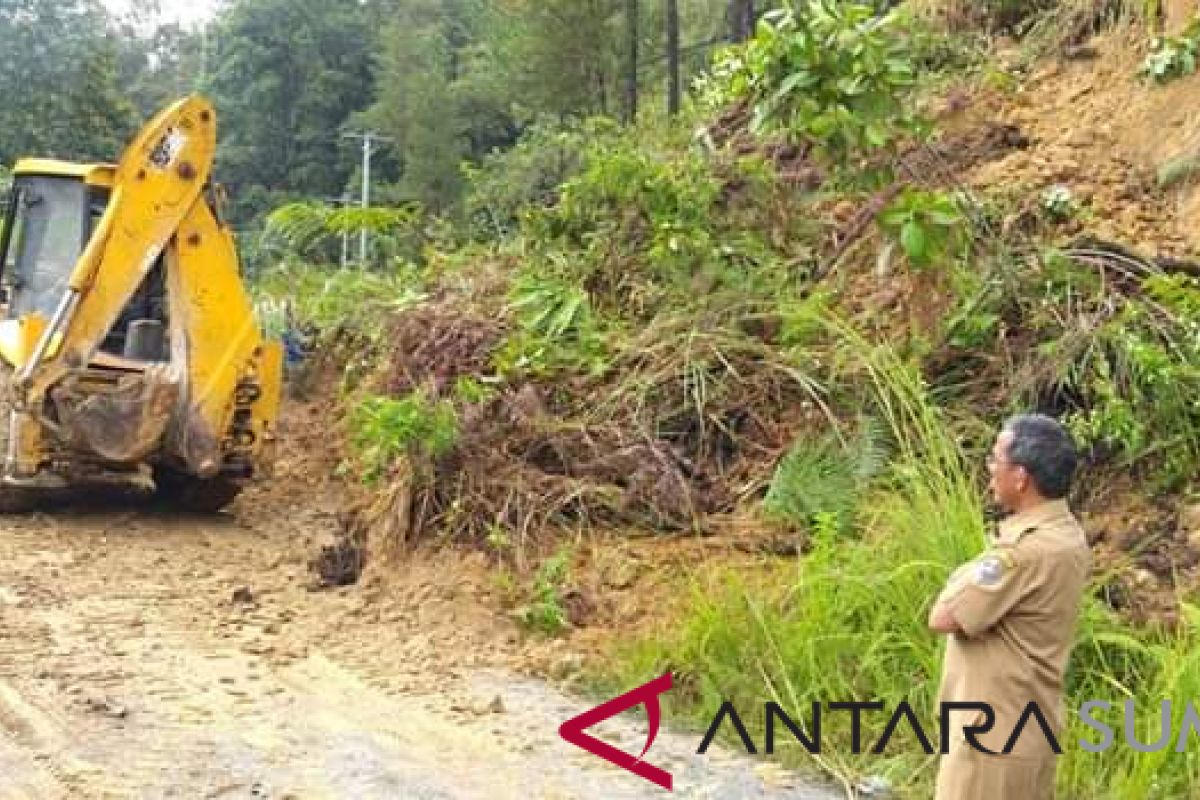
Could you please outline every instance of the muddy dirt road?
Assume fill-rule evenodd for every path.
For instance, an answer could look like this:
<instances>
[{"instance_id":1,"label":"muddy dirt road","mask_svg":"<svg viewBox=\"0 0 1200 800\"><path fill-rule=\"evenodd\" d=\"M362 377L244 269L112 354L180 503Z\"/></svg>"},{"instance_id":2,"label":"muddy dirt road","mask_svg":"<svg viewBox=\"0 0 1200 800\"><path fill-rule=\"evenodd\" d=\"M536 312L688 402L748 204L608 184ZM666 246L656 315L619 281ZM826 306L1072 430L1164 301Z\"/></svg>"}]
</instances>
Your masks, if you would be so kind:
<instances>
[{"instance_id":1,"label":"muddy dirt road","mask_svg":"<svg viewBox=\"0 0 1200 800\"><path fill-rule=\"evenodd\" d=\"M538 683L490 668L507 644L467 589L447 580L417 581L398 594L367 586L317 592L307 587L306 550L296 535L321 523L321 513L284 507L252 523L243 517L191 518L146 510L75 511L0 521L0 798L619 798L662 797L665 793L571 748L556 737L558 724L588 706ZM751 762L694 755L697 737L668 735L656 743L650 760L675 772L676 797L836 797L800 786ZM645 729L635 718L603 730L611 740L639 750ZM413 564L414 571L445 572L437 563Z\"/></svg>"}]
</instances>

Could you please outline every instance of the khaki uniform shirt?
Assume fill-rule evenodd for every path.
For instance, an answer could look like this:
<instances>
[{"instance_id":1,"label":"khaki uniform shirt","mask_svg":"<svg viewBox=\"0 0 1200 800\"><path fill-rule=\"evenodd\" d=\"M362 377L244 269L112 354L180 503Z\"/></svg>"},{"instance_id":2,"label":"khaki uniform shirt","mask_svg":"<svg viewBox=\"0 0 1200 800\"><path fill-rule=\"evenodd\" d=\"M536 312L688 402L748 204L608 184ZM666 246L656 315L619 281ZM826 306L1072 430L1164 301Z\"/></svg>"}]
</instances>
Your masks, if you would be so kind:
<instances>
[{"instance_id":1,"label":"khaki uniform shirt","mask_svg":"<svg viewBox=\"0 0 1200 800\"><path fill-rule=\"evenodd\" d=\"M946 603L963 632L948 637L939 701L989 703L995 713L995 725L988 733L975 735L979 745L1001 753L1029 702L1036 702L1062 746L1061 733L1064 727L1063 680L1082 597L1090 573L1091 555L1084 532L1064 501L1052 501L1002 521L995 544L975 560L956 570L938 600ZM1011 754L1018 757L1053 756L1053 750L1036 718L1028 716ZM983 723L984 712L956 712L951 715L950 748L966 747L962 726Z\"/></svg>"}]
</instances>

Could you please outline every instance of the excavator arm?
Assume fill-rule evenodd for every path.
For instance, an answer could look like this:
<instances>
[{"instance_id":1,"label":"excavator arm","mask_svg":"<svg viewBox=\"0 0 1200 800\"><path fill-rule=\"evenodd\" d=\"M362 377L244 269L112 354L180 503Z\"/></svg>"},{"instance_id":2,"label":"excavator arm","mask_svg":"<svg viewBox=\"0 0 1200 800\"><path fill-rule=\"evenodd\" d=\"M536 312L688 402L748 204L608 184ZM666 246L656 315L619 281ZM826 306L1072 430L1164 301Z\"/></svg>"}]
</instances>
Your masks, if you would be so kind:
<instances>
[{"instance_id":1,"label":"excavator arm","mask_svg":"<svg viewBox=\"0 0 1200 800\"><path fill-rule=\"evenodd\" d=\"M48 387L62 378L68 370L86 366L126 305L200 197L211 171L216 145L215 114L208 103L198 98L186 98L163 111L144 127L124 153L117 168L109 203L70 278L67 290L29 360L20 369L13 380L18 407L33 408L44 399Z\"/></svg>"},{"instance_id":2,"label":"excavator arm","mask_svg":"<svg viewBox=\"0 0 1200 800\"><path fill-rule=\"evenodd\" d=\"M167 248L168 295L170 303L172 363L184 365L184 397L180 405L182 413L175 428L171 449L198 474L212 474L215 462L235 451L243 462L250 461L273 436L271 426L279 411L283 356L281 342L264 340L255 319L252 303L235 268L237 263L236 247L229 232L215 218L207 202L202 199L195 203Z\"/></svg>"}]
</instances>

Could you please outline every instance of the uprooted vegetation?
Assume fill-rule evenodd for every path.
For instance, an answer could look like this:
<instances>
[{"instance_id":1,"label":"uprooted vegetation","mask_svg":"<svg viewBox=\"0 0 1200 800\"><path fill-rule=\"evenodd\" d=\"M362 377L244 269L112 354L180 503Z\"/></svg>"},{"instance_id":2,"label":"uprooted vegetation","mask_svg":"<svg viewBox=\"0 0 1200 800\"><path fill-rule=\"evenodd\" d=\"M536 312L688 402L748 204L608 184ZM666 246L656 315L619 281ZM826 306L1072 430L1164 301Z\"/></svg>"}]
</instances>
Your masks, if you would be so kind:
<instances>
[{"instance_id":1,"label":"uprooted vegetation","mask_svg":"<svg viewBox=\"0 0 1200 800\"><path fill-rule=\"evenodd\" d=\"M721 534L736 518L787 534L800 561L772 559L743 572L707 567L678 581L694 590L667 625L602 671L623 684L670 666L681 678L678 706L708 720L721 698L774 699L793 709L844 696L910 701L929 720L939 644L923 628L926 606L949 571L983 544L982 463L996 425L1009 413L1036 408L1064 419L1085 449L1085 476L1074 498L1097 549L1097 573L1071 678L1072 697L1172 697L1195 688L1196 482L1200 441L1200 266L1184 233L1191 185L1142 179L1191 145L1137 164L1139 137L1122 129L1118 107L1168 102L1143 93L1195 91L1186 78L1160 90L1137 75L1151 35L1135 26L1095 39L1097 64L997 66L978 50L977 19L953 18L963 38L851 4L814 4L810 14L775 19L745 48L719 57L689 126L572 124L557 135L540 126L508 157L500 153L474 172L470 220L458 245L444 239L379 275L306 269L275 275L305 287L291 311L350 359L340 387L352 470L372 487L349 523L350 534L386 548L439 539L471 544L532 581L528 625L548 633L588 621L563 609L571 577L560 544L585 533ZM1174 796L1197 777L1194 760L1125 753L1096 766L1073 752L1061 773L1071 797ZM821 765L848 780L875 771L919 795L932 773L917 753L851 758L836 751ZM1111 22L1141 15L1043 2L1032 16L986 23L1040 34L1070 10L1072 47ZM832 40L856 42L832 62L821 57ZM560 158L562 142L587 143L569 160ZM1076 142L1069 126L1097 124Z\"/></svg>"}]
</instances>

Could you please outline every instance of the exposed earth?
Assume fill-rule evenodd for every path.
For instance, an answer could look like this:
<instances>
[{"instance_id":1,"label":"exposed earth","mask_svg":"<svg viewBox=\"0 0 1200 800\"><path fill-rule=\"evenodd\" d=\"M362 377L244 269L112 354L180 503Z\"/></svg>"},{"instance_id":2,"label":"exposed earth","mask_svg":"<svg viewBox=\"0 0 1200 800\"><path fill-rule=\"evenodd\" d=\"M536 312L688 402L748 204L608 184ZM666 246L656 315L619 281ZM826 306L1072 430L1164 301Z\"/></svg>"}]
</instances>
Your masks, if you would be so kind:
<instances>
[{"instance_id":1,"label":"exposed earth","mask_svg":"<svg viewBox=\"0 0 1200 800\"><path fill-rule=\"evenodd\" d=\"M525 662L560 657L523 636L494 602L485 563L472 554L418 551L368 573L357 586L319 590L306 561L337 528L338 483L308 476L296 459L283 458L276 482L241 499L231 515L192 518L149 508L76 509L5 519L0 534L0 797L7 798L632 798L661 796L661 790L561 741L558 725L593 704L518 673ZM674 773L677 796L812 798L839 796L807 786L768 764L714 752L697 757L698 734L666 733L655 744L647 760ZM639 711L600 726L602 738L639 753L647 731ZM292 411L311 420L319 411L309 408Z\"/></svg>"}]
</instances>

